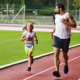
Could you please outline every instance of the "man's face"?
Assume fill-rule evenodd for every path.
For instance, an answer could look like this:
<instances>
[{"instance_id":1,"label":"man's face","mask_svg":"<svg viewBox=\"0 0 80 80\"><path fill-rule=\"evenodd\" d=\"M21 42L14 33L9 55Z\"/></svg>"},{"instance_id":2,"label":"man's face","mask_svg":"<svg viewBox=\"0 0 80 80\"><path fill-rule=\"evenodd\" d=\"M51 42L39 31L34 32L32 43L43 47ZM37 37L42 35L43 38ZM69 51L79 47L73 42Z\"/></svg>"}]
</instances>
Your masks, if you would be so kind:
<instances>
[{"instance_id":1,"label":"man's face","mask_svg":"<svg viewBox=\"0 0 80 80\"><path fill-rule=\"evenodd\" d=\"M60 12L60 8L59 10L58 6L56 6L56 10L55 8L57 14L61 13Z\"/></svg>"}]
</instances>

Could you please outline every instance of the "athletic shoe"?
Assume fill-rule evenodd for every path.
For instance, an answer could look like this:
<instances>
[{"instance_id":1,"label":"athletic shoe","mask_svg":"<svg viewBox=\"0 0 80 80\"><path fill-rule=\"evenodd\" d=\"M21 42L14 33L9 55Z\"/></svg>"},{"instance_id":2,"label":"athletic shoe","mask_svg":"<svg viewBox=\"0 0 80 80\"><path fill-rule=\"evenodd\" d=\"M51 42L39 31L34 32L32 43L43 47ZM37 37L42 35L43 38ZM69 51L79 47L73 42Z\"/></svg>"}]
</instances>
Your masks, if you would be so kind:
<instances>
[{"instance_id":1,"label":"athletic shoe","mask_svg":"<svg viewBox=\"0 0 80 80\"><path fill-rule=\"evenodd\" d=\"M69 70L68 67L68 65L64 65L64 73L67 74Z\"/></svg>"},{"instance_id":2,"label":"athletic shoe","mask_svg":"<svg viewBox=\"0 0 80 80\"><path fill-rule=\"evenodd\" d=\"M32 63L30 64L33 64L33 56L31 56L32 60Z\"/></svg>"},{"instance_id":3,"label":"athletic shoe","mask_svg":"<svg viewBox=\"0 0 80 80\"><path fill-rule=\"evenodd\" d=\"M53 74L54 76L59 77L60 77L60 75L59 71L54 71Z\"/></svg>"},{"instance_id":4,"label":"athletic shoe","mask_svg":"<svg viewBox=\"0 0 80 80\"><path fill-rule=\"evenodd\" d=\"M31 71L31 67L29 67L28 66L27 71Z\"/></svg>"}]
</instances>

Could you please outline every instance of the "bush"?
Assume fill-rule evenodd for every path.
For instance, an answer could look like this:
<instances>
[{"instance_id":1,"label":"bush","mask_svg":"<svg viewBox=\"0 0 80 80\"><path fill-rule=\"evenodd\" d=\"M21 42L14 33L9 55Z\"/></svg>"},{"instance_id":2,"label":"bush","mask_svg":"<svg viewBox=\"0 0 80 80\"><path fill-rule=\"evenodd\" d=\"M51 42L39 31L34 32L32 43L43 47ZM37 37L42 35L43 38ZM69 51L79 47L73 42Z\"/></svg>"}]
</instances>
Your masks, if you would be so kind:
<instances>
[{"instance_id":1,"label":"bush","mask_svg":"<svg viewBox=\"0 0 80 80\"><path fill-rule=\"evenodd\" d=\"M53 10L56 8L52 7L43 7L42 9L38 10L38 13L44 15L52 15L53 14Z\"/></svg>"}]
</instances>

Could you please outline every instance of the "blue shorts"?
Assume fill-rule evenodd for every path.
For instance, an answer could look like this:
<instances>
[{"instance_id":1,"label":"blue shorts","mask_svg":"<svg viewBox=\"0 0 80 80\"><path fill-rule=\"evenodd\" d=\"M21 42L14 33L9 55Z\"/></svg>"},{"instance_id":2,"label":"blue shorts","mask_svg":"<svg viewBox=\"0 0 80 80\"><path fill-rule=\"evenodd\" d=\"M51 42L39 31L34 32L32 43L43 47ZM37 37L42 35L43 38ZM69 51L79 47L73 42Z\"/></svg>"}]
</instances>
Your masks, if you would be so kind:
<instances>
[{"instance_id":1,"label":"blue shorts","mask_svg":"<svg viewBox=\"0 0 80 80\"><path fill-rule=\"evenodd\" d=\"M54 35L53 46L54 47L56 47L61 48L64 53L67 53L69 48L70 38L66 39L61 39L55 36Z\"/></svg>"}]
</instances>

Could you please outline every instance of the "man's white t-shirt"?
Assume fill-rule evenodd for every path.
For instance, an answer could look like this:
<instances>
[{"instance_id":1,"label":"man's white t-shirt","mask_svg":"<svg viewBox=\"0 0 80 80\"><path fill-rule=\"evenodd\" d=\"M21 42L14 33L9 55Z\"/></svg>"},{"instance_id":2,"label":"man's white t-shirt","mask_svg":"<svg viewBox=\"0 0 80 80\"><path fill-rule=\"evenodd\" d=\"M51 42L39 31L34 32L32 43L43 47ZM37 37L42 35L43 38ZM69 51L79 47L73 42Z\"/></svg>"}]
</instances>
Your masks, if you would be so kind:
<instances>
[{"instance_id":1,"label":"man's white t-shirt","mask_svg":"<svg viewBox=\"0 0 80 80\"><path fill-rule=\"evenodd\" d=\"M61 39L66 39L70 38L71 34L71 27L61 22L60 21L61 18L64 18L66 20L67 13L68 14L70 14L66 12L65 14L61 16L62 15L57 14L59 15L56 15L55 24L56 24L55 33L54 31L53 35L60 38Z\"/></svg>"}]
</instances>

